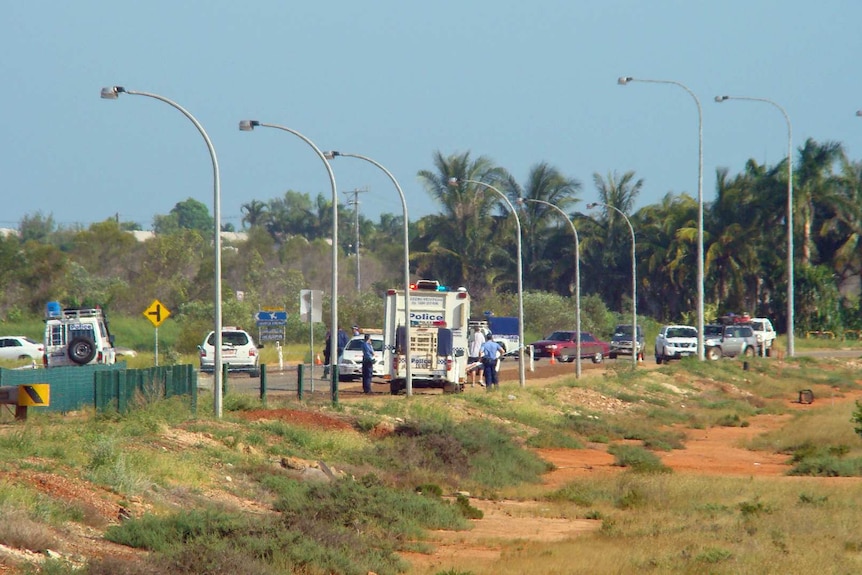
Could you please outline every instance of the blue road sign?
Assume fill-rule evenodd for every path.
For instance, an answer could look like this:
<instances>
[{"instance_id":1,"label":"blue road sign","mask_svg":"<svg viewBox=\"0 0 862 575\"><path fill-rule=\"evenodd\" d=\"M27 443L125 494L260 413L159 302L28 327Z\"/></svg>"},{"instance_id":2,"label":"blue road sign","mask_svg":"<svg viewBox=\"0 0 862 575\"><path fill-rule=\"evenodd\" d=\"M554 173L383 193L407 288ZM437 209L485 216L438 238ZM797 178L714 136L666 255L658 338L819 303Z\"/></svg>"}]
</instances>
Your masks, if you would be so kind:
<instances>
[{"instance_id":1,"label":"blue road sign","mask_svg":"<svg viewBox=\"0 0 862 575\"><path fill-rule=\"evenodd\" d=\"M260 311L255 314L255 319L258 325L278 325L286 323L287 319L287 311Z\"/></svg>"}]
</instances>

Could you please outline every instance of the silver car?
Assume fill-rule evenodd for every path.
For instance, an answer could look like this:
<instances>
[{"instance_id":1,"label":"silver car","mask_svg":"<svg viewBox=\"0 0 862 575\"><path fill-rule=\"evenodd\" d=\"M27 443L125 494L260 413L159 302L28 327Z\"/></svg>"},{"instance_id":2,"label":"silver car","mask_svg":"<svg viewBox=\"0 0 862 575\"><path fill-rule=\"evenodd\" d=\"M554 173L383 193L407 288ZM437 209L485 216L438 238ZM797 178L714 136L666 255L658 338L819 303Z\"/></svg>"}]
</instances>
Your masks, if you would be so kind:
<instances>
[{"instance_id":1,"label":"silver car","mask_svg":"<svg viewBox=\"0 0 862 575\"><path fill-rule=\"evenodd\" d=\"M758 348L758 342L751 325L728 325L724 327L721 337L712 338L705 340L706 357L711 360L716 360L722 357L732 357L741 356L751 357L755 356Z\"/></svg>"}]
</instances>

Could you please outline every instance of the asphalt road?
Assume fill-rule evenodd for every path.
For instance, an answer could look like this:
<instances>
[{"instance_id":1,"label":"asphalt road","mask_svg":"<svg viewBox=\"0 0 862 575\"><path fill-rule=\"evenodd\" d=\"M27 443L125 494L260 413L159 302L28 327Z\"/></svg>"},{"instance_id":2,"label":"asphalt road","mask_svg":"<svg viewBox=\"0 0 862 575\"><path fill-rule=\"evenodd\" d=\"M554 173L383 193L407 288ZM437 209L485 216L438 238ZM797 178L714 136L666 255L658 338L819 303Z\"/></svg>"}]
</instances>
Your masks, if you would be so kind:
<instances>
[{"instance_id":1,"label":"asphalt road","mask_svg":"<svg viewBox=\"0 0 862 575\"><path fill-rule=\"evenodd\" d=\"M290 364L280 371L277 365L267 365L267 397L285 396L296 397L298 382L297 364ZM530 380L544 379L575 373L575 364L557 362L553 365L546 359L533 361L533 371L528 368L525 373L527 385ZM312 377L312 365L306 364L303 369L303 394L327 397L331 396L330 381L322 379L322 366L313 366L313 380ZM249 377L246 373L229 374L227 385L227 393L237 393L260 394L260 379ZM817 358L862 358L862 349L820 349L816 350L797 350L796 355ZM582 360L582 372L586 375L596 372L603 371L612 366L630 362L630 357L622 356L614 360L606 360L600 364L595 364L588 360ZM500 378L502 384L517 383L518 378L517 361L507 360L502 363ZM363 397L360 380L349 382L340 382L338 390L339 397ZM373 382L373 391L377 394L389 394L389 385L387 381L376 378ZM199 374L199 388L212 389L212 376L207 374ZM658 367L651 356L647 356L645 361L638 365L643 369L654 369ZM426 389L414 386L414 394L438 394L443 392L439 389Z\"/></svg>"}]
</instances>

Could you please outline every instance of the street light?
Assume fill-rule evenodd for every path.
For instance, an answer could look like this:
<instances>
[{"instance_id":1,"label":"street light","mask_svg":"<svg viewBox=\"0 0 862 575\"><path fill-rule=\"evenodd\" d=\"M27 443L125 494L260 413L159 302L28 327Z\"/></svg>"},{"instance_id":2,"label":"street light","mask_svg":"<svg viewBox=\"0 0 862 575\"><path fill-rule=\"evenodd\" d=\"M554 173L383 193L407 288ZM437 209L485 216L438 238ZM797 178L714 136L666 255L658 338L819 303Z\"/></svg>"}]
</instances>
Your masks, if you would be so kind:
<instances>
[{"instance_id":1,"label":"street light","mask_svg":"<svg viewBox=\"0 0 862 575\"><path fill-rule=\"evenodd\" d=\"M575 261L576 309L576 378L580 378L582 370L581 361L581 319L580 296L580 277L579 254L579 237L575 226L573 222L563 210L554 204L543 200L527 198L521 198L518 202L532 202L542 204L550 207L560 213L570 226L574 235Z\"/></svg>"},{"instance_id":2,"label":"street light","mask_svg":"<svg viewBox=\"0 0 862 575\"><path fill-rule=\"evenodd\" d=\"M632 359L633 367L637 368L638 359L637 342L638 344L636 303L637 299L636 258L636 246L635 233L632 225L626 214L614 206L605 203L597 202L587 204L586 209L592 209L600 205L618 212L625 220L630 230L632 242L632 287L633 291L632 310Z\"/></svg>"},{"instance_id":3,"label":"street light","mask_svg":"<svg viewBox=\"0 0 862 575\"><path fill-rule=\"evenodd\" d=\"M502 191L491 185L480 181L469 179L461 179L453 177L448 182L450 186L457 186L462 183L468 183L480 186L490 190L498 194L509 208L515 218L517 229L517 262L519 313L518 318L519 328L519 347L518 351L519 373L519 383L520 387L525 387L525 366L523 348L524 350L524 322L523 289L522 252L521 227L520 222L517 212L511 202Z\"/></svg>"},{"instance_id":4,"label":"street light","mask_svg":"<svg viewBox=\"0 0 862 575\"><path fill-rule=\"evenodd\" d=\"M793 220L793 189L792 126L788 115L782 106L771 100L764 98L733 96L716 96L715 101L719 103L729 100L743 100L767 103L777 108L783 115L787 125L788 135L787 165L788 169L787 200L787 287L787 336L788 340L787 352L790 357L795 357L794 298L794 273Z\"/></svg>"},{"instance_id":5,"label":"street light","mask_svg":"<svg viewBox=\"0 0 862 575\"><path fill-rule=\"evenodd\" d=\"M214 415L217 419L222 417L222 336L221 267L220 204L220 183L218 163L215 151L211 141L203 127L194 116L177 103L165 97L156 94L139 91L129 90L119 86L101 88L101 99L117 100L120 93L150 97L168 104L178 110L191 121L203 137L211 157L214 183L213 203L214 231L213 235L214 255L214 352L213 375Z\"/></svg>"},{"instance_id":6,"label":"street light","mask_svg":"<svg viewBox=\"0 0 862 575\"><path fill-rule=\"evenodd\" d=\"M409 242L409 227L408 210L404 194L398 182L389 170L375 160L360 154L344 153L337 151L325 151L324 155L328 161L339 156L357 158L369 162L384 172L392 182L399 194L402 206L403 216L403 240L404 262L403 266L405 301L405 317L409 319L405 324L407 345L405 346L406 378L406 392L407 396L412 396L412 375L411 354L409 342L410 338L410 301Z\"/></svg>"},{"instance_id":7,"label":"street light","mask_svg":"<svg viewBox=\"0 0 862 575\"><path fill-rule=\"evenodd\" d=\"M702 108L699 100L692 90L680 82L669 80L661 80L643 79L628 77L619 77L618 84L625 85L631 82L642 82L647 83L670 84L680 87L688 93L695 101L698 113L698 221L697 272L697 308L698 356L701 361L705 359L704 336L704 235L703 226L704 212L703 189L703 155Z\"/></svg>"},{"instance_id":8,"label":"street light","mask_svg":"<svg viewBox=\"0 0 862 575\"><path fill-rule=\"evenodd\" d=\"M330 181L332 196L332 223L333 227L331 238L332 243L331 282L331 309L330 346L337 342L338 330L338 264L338 199L336 183L333 171L327 159L321 150L309 139L295 130L279 125L261 122L254 120L244 120L239 123L239 131L252 131L256 127L265 127L279 129L290 133L298 137L310 146L323 163L327 171ZM331 398L334 403L338 403L338 375L337 370L338 354L330 354Z\"/></svg>"}]
</instances>

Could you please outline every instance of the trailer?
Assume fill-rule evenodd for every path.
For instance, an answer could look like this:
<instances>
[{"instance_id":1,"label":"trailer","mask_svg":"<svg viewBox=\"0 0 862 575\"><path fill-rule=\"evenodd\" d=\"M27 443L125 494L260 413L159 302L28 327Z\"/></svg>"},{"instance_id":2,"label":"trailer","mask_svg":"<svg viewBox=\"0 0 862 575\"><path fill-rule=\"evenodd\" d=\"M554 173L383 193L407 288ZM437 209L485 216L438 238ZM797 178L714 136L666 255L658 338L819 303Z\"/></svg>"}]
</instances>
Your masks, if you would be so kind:
<instances>
[{"instance_id":1,"label":"trailer","mask_svg":"<svg viewBox=\"0 0 862 575\"><path fill-rule=\"evenodd\" d=\"M442 388L446 392L461 392L466 379L470 308L470 296L465 287L451 290L432 280L420 280L410 286L410 293L405 294L404 290L391 289L387 291L384 301L384 356L388 369L391 394L401 393L406 387L406 351L409 344L412 387ZM405 317L405 297L409 297L410 318Z\"/></svg>"}]
</instances>

